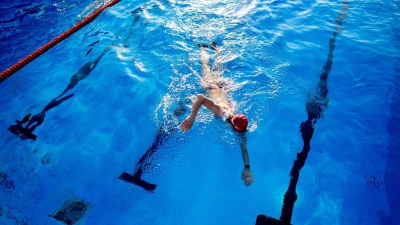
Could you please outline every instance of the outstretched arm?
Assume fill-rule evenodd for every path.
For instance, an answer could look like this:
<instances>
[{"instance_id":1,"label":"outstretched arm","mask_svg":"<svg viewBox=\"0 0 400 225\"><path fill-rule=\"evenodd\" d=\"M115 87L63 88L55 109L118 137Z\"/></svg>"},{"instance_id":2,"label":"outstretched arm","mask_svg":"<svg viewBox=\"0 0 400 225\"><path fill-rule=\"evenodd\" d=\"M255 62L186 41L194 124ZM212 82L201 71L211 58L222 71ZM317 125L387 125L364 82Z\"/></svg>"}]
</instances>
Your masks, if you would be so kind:
<instances>
[{"instance_id":1,"label":"outstretched arm","mask_svg":"<svg viewBox=\"0 0 400 225\"><path fill-rule=\"evenodd\" d=\"M220 106L219 106L211 99L204 96L200 94L199 93L196 97L192 106L191 113L181 124L181 129L185 132L187 131L191 128L194 121L198 113L200 107L203 105L208 109L212 111L213 111L214 114L218 115L219 109L220 111Z\"/></svg>"},{"instance_id":2,"label":"outstretched arm","mask_svg":"<svg viewBox=\"0 0 400 225\"><path fill-rule=\"evenodd\" d=\"M251 165L249 163L249 158L247 148L246 142L242 142L240 145L242 155L244 167L247 165Z\"/></svg>"},{"instance_id":3,"label":"outstretched arm","mask_svg":"<svg viewBox=\"0 0 400 225\"><path fill-rule=\"evenodd\" d=\"M248 186L253 182L253 176L250 170L250 166L248 153L247 149L246 140L245 134L240 134L241 143L240 144L241 152L243 160L244 168L241 177L244 182L245 185Z\"/></svg>"}]
</instances>

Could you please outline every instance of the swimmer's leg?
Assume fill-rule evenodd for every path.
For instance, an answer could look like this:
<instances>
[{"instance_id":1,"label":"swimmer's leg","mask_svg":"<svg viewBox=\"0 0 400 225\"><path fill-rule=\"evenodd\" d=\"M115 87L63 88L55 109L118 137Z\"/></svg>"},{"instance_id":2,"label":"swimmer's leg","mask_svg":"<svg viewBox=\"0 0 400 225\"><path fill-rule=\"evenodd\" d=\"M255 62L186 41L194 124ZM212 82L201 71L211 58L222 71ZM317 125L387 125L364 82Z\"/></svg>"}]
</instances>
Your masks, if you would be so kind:
<instances>
[{"instance_id":1,"label":"swimmer's leg","mask_svg":"<svg viewBox=\"0 0 400 225\"><path fill-rule=\"evenodd\" d=\"M216 59L215 59L213 64L212 67L212 71L214 71L214 76L219 77L222 75L224 68L222 58L220 56L220 52L219 50L216 42L212 42L210 45L210 46L214 51L217 55ZM217 77L218 81L219 83L219 79Z\"/></svg>"},{"instance_id":2,"label":"swimmer's leg","mask_svg":"<svg viewBox=\"0 0 400 225\"><path fill-rule=\"evenodd\" d=\"M200 59L202 67L202 73L203 85L206 90L208 86L213 84L215 83L214 78L212 75L211 70L209 64L209 56L206 50L206 48L202 47L200 49Z\"/></svg>"},{"instance_id":3,"label":"swimmer's leg","mask_svg":"<svg viewBox=\"0 0 400 225\"><path fill-rule=\"evenodd\" d=\"M203 72L203 76L206 75L210 74L209 59L210 58L206 50L206 48L202 47L200 49L200 59L202 66Z\"/></svg>"}]
</instances>

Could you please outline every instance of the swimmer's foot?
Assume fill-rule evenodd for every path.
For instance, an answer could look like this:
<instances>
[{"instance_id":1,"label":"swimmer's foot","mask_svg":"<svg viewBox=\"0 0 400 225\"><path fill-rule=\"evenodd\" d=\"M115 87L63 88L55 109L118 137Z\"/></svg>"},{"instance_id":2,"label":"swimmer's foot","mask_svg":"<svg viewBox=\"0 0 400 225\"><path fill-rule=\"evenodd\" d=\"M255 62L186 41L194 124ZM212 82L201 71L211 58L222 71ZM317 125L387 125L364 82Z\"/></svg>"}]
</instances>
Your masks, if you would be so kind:
<instances>
[{"instance_id":1,"label":"swimmer's foot","mask_svg":"<svg viewBox=\"0 0 400 225\"><path fill-rule=\"evenodd\" d=\"M197 46L205 48L208 48L208 45L204 44L197 43Z\"/></svg>"},{"instance_id":2,"label":"swimmer's foot","mask_svg":"<svg viewBox=\"0 0 400 225\"><path fill-rule=\"evenodd\" d=\"M216 42L211 42L210 44L210 48L215 51L218 52L217 46L218 47Z\"/></svg>"},{"instance_id":3,"label":"swimmer's foot","mask_svg":"<svg viewBox=\"0 0 400 225\"><path fill-rule=\"evenodd\" d=\"M210 48L214 51L218 52L218 48L217 50L218 47L216 42L212 42L208 45L209 44L202 44L198 43L197 46L204 48Z\"/></svg>"},{"instance_id":4,"label":"swimmer's foot","mask_svg":"<svg viewBox=\"0 0 400 225\"><path fill-rule=\"evenodd\" d=\"M133 176L125 172L124 172L120 175L119 179L136 185L139 186L152 193L156 189L157 185L149 183L141 179L140 176Z\"/></svg>"}]
</instances>

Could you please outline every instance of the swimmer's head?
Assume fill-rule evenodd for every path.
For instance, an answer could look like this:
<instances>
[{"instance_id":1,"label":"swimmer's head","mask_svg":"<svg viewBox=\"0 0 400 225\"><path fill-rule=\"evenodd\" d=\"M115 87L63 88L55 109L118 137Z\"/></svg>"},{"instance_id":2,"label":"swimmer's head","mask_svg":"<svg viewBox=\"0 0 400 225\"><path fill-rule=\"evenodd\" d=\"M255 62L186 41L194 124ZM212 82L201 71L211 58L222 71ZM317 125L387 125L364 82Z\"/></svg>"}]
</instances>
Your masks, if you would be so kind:
<instances>
[{"instance_id":1,"label":"swimmer's head","mask_svg":"<svg viewBox=\"0 0 400 225\"><path fill-rule=\"evenodd\" d=\"M233 116L230 121L229 121L234 130L241 132L245 132L247 130L248 124L248 118L245 116L241 114L240 114Z\"/></svg>"}]
</instances>

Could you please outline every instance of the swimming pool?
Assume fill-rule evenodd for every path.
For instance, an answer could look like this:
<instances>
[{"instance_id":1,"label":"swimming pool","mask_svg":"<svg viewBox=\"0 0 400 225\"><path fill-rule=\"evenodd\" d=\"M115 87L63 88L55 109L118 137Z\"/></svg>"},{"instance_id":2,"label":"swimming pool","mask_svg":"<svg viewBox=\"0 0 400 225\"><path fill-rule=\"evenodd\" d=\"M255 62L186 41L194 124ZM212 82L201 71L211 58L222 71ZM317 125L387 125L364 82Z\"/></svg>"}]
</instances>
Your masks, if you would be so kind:
<instances>
[{"instance_id":1,"label":"swimming pool","mask_svg":"<svg viewBox=\"0 0 400 225\"><path fill-rule=\"evenodd\" d=\"M284 195L288 188L292 166L304 144L299 127L311 113L305 109L317 99L322 108L314 126L310 152L300 174L296 190L298 196L291 220L292 224L400 224L399 171L397 164L399 144L399 30L399 1L349 1L345 10L346 1L208 1L128 1L122 0L79 31L60 43L0 84L0 147L0 224L255 224L257 214L280 218ZM1 63L0 70L4 70L72 26L106 2L93 0L71 1L6 1L0 4ZM223 75L230 81L229 98L241 112L249 116L248 146L254 181L250 187L245 187L239 177L243 168L238 144L234 133L228 126L203 108L191 131L183 134L177 127L187 115L195 95L202 92L198 44L217 42L220 54L208 49L212 62L221 62ZM42 116L45 120L32 132L37 138L12 134L8 129L29 114ZM138 171L149 190L120 178L124 172L131 175ZM320 78L331 60L333 64L326 82ZM328 87L329 93L321 95L321 87ZM77 71L82 80L73 80Z\"/></svg>"}]
</instances>

